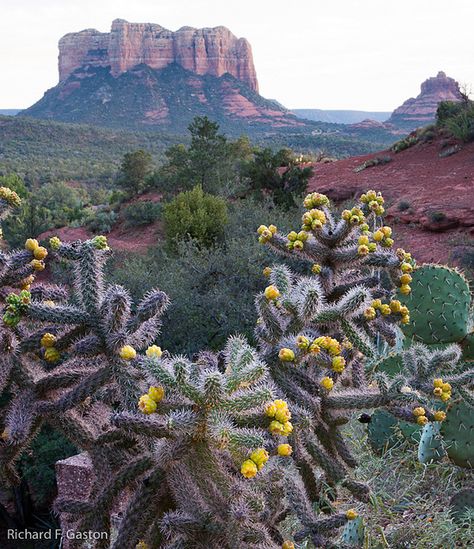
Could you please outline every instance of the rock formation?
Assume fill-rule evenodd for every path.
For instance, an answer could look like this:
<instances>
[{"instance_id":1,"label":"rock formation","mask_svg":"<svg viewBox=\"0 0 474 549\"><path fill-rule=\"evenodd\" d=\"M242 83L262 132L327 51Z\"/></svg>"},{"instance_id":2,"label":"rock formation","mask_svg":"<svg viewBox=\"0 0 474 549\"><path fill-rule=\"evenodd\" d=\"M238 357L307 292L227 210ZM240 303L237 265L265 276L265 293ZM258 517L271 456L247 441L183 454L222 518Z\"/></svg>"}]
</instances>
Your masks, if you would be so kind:
<instances>
[{"instance_id":1,"label":"rock formation","mask_svg":"<svg viewBox=\"0 0 474 549\"><path fill-rule=\"evenodd\" d=\"M401 106L394 110L388 122L398 125L414 128L428 124L435 119L438 104L442 101L458 101L462 100L462 95L460 91L459 85L453 78L447 77L445 73L441 71L436 76L428 79L422 83L420 94L415 98L411 98L404 102Z\"/></svg>"},{"instance_id":2,"label":"rock formation","mask_svg":"<svg viewBox=\"0 0 474 549\"><path fill-rule=\"evenodd\" d=\"M162 69L174 63L199 75L210 75L219 77L227 73L244 82L251 90L258 92L258 85L250 43L245 39L236 37L225 27L197 29L190 27L183 27L174 33L159 25L147 23L130 23L120 19L113 20L110 34L91 29L65 35L59 42L59 79L62 83L79 67L110 67L111 75L116 77L138 65L144 64L154 69Z\"/></svg>"}]
</instances>

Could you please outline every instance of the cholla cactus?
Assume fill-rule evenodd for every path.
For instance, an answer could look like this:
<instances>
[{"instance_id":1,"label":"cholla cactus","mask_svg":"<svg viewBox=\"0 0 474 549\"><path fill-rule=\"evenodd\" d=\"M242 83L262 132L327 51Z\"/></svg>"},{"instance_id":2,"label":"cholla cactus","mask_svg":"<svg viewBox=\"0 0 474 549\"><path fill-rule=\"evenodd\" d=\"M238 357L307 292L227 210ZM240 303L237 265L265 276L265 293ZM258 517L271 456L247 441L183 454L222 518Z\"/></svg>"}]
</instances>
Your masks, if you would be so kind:
<instances>
[{"instance_id":1,"label":"cholla cactus","mask_svg":"<svg viewBox=\"0 0 474 549\"><path fill-rule=\"evenodd\" d=\"M260 242L268 244L278 252L303 260L308 266L306 275L296 275L284 266L274 266L268 270L270 285L257 299L259 317L256 331L262 355L281 394L288 398L295 422L293 438L296 462L304 477L306 491L312 501L319 498L318 480L315 474L316 467L322 469L329 484L343 483L357 498L365 500L368 496L368 487L350 479L347 470L356 464L340 432L340 426L347 422L353 410L361 408L375 408L411 398L400 391L404 381L398 379L391 384L385 376L380 376L378 386L367 387L364 372L364 361L377 358L377 346L381 339L393 346L398 332L398 323L409 323L409 310L395 298L398 287L404 296L409 293L413 262L410 255L401 250L393 251L392 230L382 224L383 199L379 192L368 191L354 208L337 213L325 195L313 193L306 197L301 229L282 236L274 226L258 228Z\"/></svg>"},{"instance_id":2,"label":"cholla cactus","mask_svg":"<svg viewBox=\"0 0 474 549\"><path fill-rule=\"evenodd\" d=\"M117 447L109 456L109 461L104 463L104 453L99 441L102 436L107 438L110 427L108 422L111 406L119 406L123 409L131 408L145 384L145 378L134 358L136 354L135 349L144 350L159 333L160 317L168 303L167 295L159 291L148 293L132 315L129 295L121 286L105 286L103 268L108 252L106 237L96 237L90 241L62 244L57 238L51 239L51 248L62 258L72 261L75 271L75 291L69 299L64 289L36 287L31 290L31 299L23 291L18 298L9 297L7 312L14 305L16 315L14 324L4 317L4 325L13 326L7 333L12 349L8 361L3 361L2 376L14 391L4 415L4 442L0 449L1 469L14 481L14 462L29 443L44 421L62 430L75 445L89 451L97 471L106 476L123 457ZM31 239L26 242L27 252L20 252L21 257L32 253L40 262L46 257L47 251ZM9 366L10 372L7 379L5 372ZM25 317L24 322L19 322L21 314Z\"/></svg>"},{"instance_id":3,"label":"cholla cactus","mask_svg":"<svg viewBox=\"0 0 474 549\"><path fill-rule=\"evenodd\" d=\"M156 352L137 359L143 369L149 372L149 390L138 399L136 412L122 412L113 417L112 422L123 437L144 440L147 451L118 471L115 477L96 494L96 499L89 504L90 514L82 524L82 528L102 529L115 498L126 483L135 482L135 492L123 519L114 548L127 549L144 539L148 547L253 547L279 548L283 541L272 521L277 521L281 497L277 472L286 458L268 432L269 419L265 414L266 407L272 403L273 393L266 368L252 349L240 337L230 339L221 359L210 353L202 353L194 364L183 357L165 358ZM84 512L84 506L69 502L59 502L64 510ZM280 495L270 502L270 495ZM284 403L276 403L283 409Z\"/></svg>"}]
</instances>

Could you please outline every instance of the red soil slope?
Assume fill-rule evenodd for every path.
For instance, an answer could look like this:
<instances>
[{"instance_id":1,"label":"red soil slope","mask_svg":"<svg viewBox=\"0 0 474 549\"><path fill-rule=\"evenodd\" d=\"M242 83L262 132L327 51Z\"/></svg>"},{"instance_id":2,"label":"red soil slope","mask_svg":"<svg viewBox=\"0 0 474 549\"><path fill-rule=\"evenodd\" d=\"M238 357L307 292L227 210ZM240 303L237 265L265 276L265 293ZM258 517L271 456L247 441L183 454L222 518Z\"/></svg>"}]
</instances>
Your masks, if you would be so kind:
<instances>
[{"instance_id":1,"label":"red soil slope","mask_svg":"<svg viewBox=\"0 0 474 549\"><path fill-rule=\"evenodd\" d=\"M453 146L455 142L447 143L437 139L430 143L420 143L396 154L390 151L384 151L374 154L346 159L326 164L314 163L314 174L309 185L310 191L320 191L340 202L354 197L369 189L380 190L386 199L388 219L395 232L396 244L410 250L420 262L444 262L449 261L453 250L474 245L474 144L457 144L460 149L456 154L443 158L438 155L447 146ZM353 170L367 160L390 155L392 160L388 163L367 168L357 173Z\"/></svg>"}]
</instances>

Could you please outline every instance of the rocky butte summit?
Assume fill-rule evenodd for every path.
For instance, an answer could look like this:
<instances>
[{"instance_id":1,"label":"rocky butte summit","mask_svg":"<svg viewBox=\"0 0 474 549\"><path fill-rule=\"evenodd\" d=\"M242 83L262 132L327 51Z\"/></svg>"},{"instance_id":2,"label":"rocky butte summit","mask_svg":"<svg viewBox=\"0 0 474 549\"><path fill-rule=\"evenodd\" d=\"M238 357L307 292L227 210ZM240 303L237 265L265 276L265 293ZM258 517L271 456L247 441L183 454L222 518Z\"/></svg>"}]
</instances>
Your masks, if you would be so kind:
<instances>
[{"instance_id":1,"label":"rocky butte summit","mask_svg":"<svg viewBox=\"0 0 474 549\"><path fill-rule=\"evenodd\" d=\"M245 39L234 36L231 31L223 26L199 29L184 27L174 32L157 24L145 23L130 23L121 19L113 21L110 34L91 29L65 35L59 42L59 83L45 93L42 99L21 113L23 115L69 122L78 122L109 126L141 129L161 127L179 131L186 127L195 115L205 115L217 121L226 129L239 131L250 126L294 127L306 124L276 102L265 99L259 95L257 78L250 43Z\"/></svg>"},{"instance_id":2,"label":"rocky butte summit","mask_svg":"<svg viewBox=\"0 0 474 549\"><path fill-rule=\"evenodd\" d=\"M411 98L405 101L401 106L394 110L388 122L397 126L402 126L406 128L415 128L429 124L435 120L437 107L441 101L453 101L455 102L463 100L463 96L460 90L459 84L452 78L446 76L444 72L440 71L436 77L429 78L421 84L421 93L415 98Z\"/></svg>"}]
</instances>

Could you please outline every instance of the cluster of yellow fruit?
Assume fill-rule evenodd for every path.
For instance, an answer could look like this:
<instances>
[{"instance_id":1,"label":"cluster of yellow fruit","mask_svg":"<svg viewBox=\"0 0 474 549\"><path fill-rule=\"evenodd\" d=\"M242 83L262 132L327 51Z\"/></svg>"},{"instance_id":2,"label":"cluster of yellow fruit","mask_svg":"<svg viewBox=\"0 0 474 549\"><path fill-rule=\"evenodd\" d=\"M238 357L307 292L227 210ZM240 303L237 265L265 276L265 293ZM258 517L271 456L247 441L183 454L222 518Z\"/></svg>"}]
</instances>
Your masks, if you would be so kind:
<instances>
[{"instance_id":1,"label":"cluster of yellow fruit","mask_svg":"<svg viewBox=\"0 0 474 549\"><path fill-rule=\"evenodd\" d=\"M326 195L318 193L319 192L315 192L307 195L304 200L303 204L305 208L309 210L309 209L314 208L320 206L329 206L329 199Z\"/></svg>"},{"instance_id":2,"label":"cluster of yellow fruit","mask_svg":"<svg viewBox=\"0 0 474 549\"><path fill-rule=\"evenodd\" d=\"M3 187L0 187L0 199L3 200L9 204L10 206L17 207L21 205L21 200L17 193L13 191L9 188L5 187L1 186Z\"/></svg>"},{"instance_id":3,"label":"cluster of yellow fruit","mask_svg":"<svg viewBox=\"0 0 474 549\"><path fill-rule=\"evenodd\" d=\"M136 358L136 351L133 347L129 345L125 345L120 349L119 354L121 358L128 361Z\"/></svg>"},{"instance_id":4,"label":"cluster of yellow fruit","mask_svg":"<svg viewBox=\"0 0 474 549\"><path fill-rule=\"evenodd\" d=\"M281 295L278 289L275 285L270 285L265 289L264 294L267 300L272 301L276 300Z\"/></svg>"},{"instance_id":5,"label":"cluster of yellow fruit","mask_svg":"<svg viewBox=\"0 0 474 549\"><path fill-rule=\"evenodd\" d=\"M257 472L261 470L267 462L269 458L268 452L263 448L258 448L252 452L249 458L242 463L241 470L241 474L246 478L252 478L256 476Z\"/></svg>"},{"instance_id":6,"label":"cluster of yellow fruit","mask_svg":"<svg viewBox=\"0 0 474 549\"><path fill-rule=\"evenodd\" d=\"M327 352L331 357L332 364L331 365L334 372L341 373L344 371L346 363L345 358L341 355L342 351L342 347L338 340L328 336L322 336L318 337L311 342L306 336L299 335L296 340L296 344L300 350L314 354L318 354L323 350ZM284 351L291 351L288 349L281 349L280 354ZM279 355L281 360L285 360L286 359ZM347 342L345 346L347 349Z\"/></svg>"},{"instance_id":7,"label":"cluster of yellow fruit","mask_svg":"<svg viewBox=\"0 0 474 549\"><path fill-rule=\"evenodd\" d=\"M53 363L57 362L60 358L60 353L55 347L57 340L56 335L49 333L45 333L41 339L41 345L45 350L44 357L47 362Z\"/></svg>"},{"instance_id":8,"label":"cluster of yellow fruit","mask_svg":"<svg viewBox=\"0 0 474 549\"><path fill-rule=\"evenodd\" d=\"M322 228L325 223L326 225L327 219L325 213L319 209L312 209L302 215L302 230L305 231L318 230Z\"/></svg>"},{"instance_id":9,"label":"cluster of yellow fruit","mask_svg":"<svg viewBox=\"0 0 474 549\"><path fill-rule=\"evenodd\" d=\"M350 210L343 210L341 215L342 219L348 222L353 225L359 225L364 232L369 229L365 221L365 216L363 212L360 208L354 207Z\"/></svg>"},{"instance_id":10,"label":"cluster of yellow fruit","mask_svg":"<svg viewBox=\"0 0 474 549\"><path fill-rule=\"evenodd\" d=\"M423 426L428 422L428 418L426 416L426 412L424 408L422 407L417 407L413 409L413 414L417 419L417 424Z\"/></svg>"},{"instance_id":11,"label":"cluster of yellow fruit","mask_svg":"<svg viewBox=\"0 0 474 549\"><path fill-rule=\"evenodd\" d=\"M303 250L304 246L304 242L308 239L308 233L303 230L298 233L292 231L287 235L288 241L286 245L289 250L295 250L299 251Z\"/></svg>"},{"instance_id":12,"label":"cluster of yellow fruit","mask_svg":"<svg viewBox=\"0 0 474 549\"><path fill-rule=\"evenodd\" d=\"M364 223L362 234L358 240L358 254L364 256L377 250L377 246L378 244L385 248L393 247L394 241L391 237L392 233L392 229L388 226L384 226L376 231L371 235L368 231L368 226ZM370 243L370 237L374 240Z\"/></svg>"},{"instance_id":13,"label":"cluster of yellow fruit","mask_svg":"<svg viewBox=\"0 0 474 549\"><path fill-rule=\"evenodd\" d=\"M57 237L51 237L49 241L50 246L53 251L58 251L61 245L61 240Z\"/></svg>"},{"instance_id":14,"label":"cluster of yellow fruit","mask_svg":"<svg viewBox=\"0 0 474 549\"><path fill-rule=\"evenodd\" d=\"M141 396L138 403L138 406L141 412L145 414L151 414L155 412L157 408L157 404L164 398L165 393L163 387L159 386L151 386L149 389L147 394Z\"/></svg>"},{"instance_id":15,"label":"cluster of yellow fruit","mask_svg":"<svg viewBox=\"0 0 474 549\"><path fill-rule=\"evenodd\" d=\"M34 270L41 271L45 269L45 264L43 260L47 257L48 253L47 249L40 245L36 239L28 238L25 243L25 249L33 253L34 259L30 263Z\"/></svg>"},{"instance_id":16,"label":"cluster of yellow fruit","mask_svg":"<svg viewBox=\"0 0 474 549\"><path fill-rule=\"evenodd\" d=\"M257 230L257 232L260 236L259 237L259 242L261 243L265 243L269 241L277 231L277 227L274 225L267 226L263 225L260 225Z\"/></svg>"},{"instance_id":17,"label":"cluster of yellow fruit","mask_svg":"<svg viewBox=\"0 0 474 549\"><path fill-rule=\"evenodd\" d=\"M371 306L364 311L364 316L368 321L375 319L377 315L377 311L378 309L383 316L387 316L393 313L401 315L401 324L408 324L410 321L409 309L405 306L401 304L400 300L392 300L387 304L382 303L381 299L376 299L372 301Z\"/></svg>"},{"instance_id":18,"label":"cluster of yellow fruit","mask_svg":"<svg viewBox=\"0 0 474 549\"><path fill-rule=\"evenodd\" d=\"M400 269L402 273L399 280L401 285L400 288L400 292L404 295L410 294L411 290L410 284L412 280L411 274L414 269L413 264L413 260L411 254L400 248L396 251L398 258L401 260Z\"/></svg>"},{"instance_id":19,"label":"cluster of yellow fruit","mask_svg":"<svg viewBox=\"0 0 474 549\"><path fill-rule=\"evenodd\" d=\"M382 216L386 210L383 207L384 199L381 193L370 189L367 193L362 194L360 198L361 202L367 205L377 216Z\"/></svg>"},{"instance_id":20,"label":"cluster of yellow fruit","mask_svg":"<svg viewBox=\"0 0 474 549\"><path fill-rule=\"evenodd\" d=\"M269 430L273 435L289 436L293 430L293 426L290 421L291 417L291 412L289 411L288 404L283 400L278 399L268 405L265 411L266 415L271 418L274 418L269 425Z\"/></svg>"},{"instance_id":21,"label":"cluster of yellow fruit","mask_svg":"<svg viewBox=\"0 0 474 549\"><path fill-rule=\"evenodd\" d=\"M146 352L146 356L150 358L159 358L161 357L163 353L161 347L160 347L156 345L152 345L147 348Z\"/></svg>"},{"instance_id":22,"label":"cluster of yellow fruit","mask_svg":"<svg viewBox=\"0 0 474 549\"><path fill-rule=\"evenodd\" d=\"M444 402L448 401L451 397L452 389L451 384L444 382L442 378L436 378L433 381L434 390L433 388L433 394Z\"/></svg>"}]
</instances>

